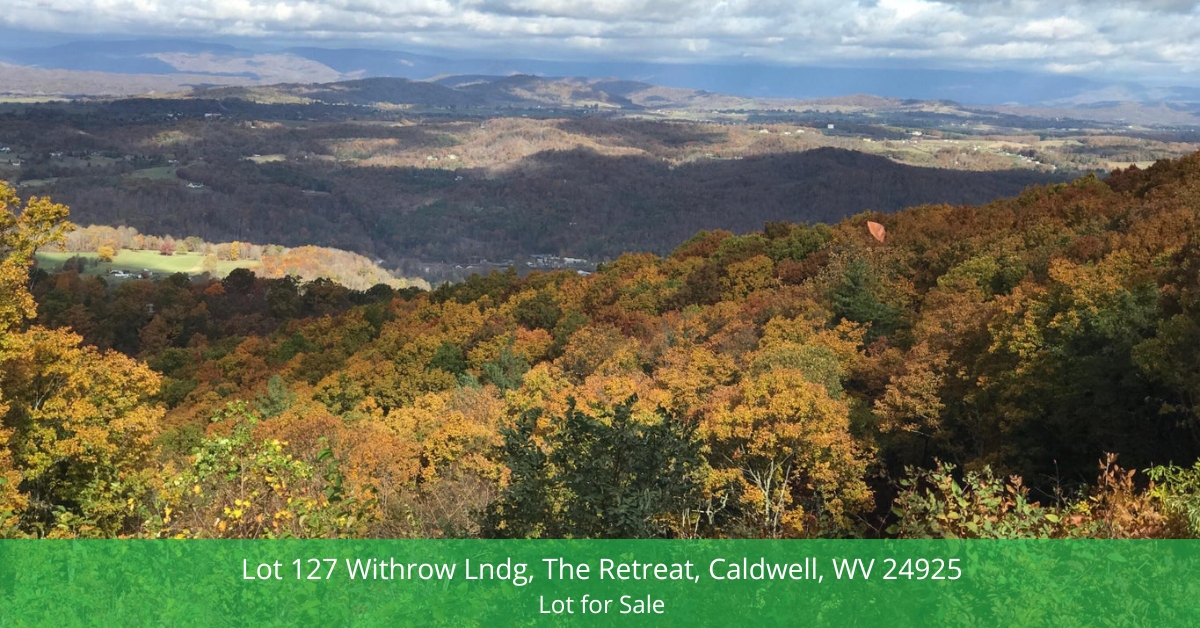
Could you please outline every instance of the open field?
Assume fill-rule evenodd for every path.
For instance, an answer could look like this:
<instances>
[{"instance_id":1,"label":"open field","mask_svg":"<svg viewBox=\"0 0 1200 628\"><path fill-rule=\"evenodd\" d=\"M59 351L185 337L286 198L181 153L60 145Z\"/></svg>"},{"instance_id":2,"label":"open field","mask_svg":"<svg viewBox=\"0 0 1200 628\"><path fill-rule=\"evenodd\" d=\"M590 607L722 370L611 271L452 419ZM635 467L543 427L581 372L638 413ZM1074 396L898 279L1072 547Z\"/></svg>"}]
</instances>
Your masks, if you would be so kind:
<instances>
[{"instance_id":1,"label":"open field","mask_svg":"<svg viewBox=\"0 0 1200 628\"><path fill-rule=\"evenodd\" d=\"M0 104L30 104L56 102L65 102L70 99L54 96L24 96L8 94L0 94Z\"/></svg>"},{"instance_id":2,"label":"open field","mask_svg":"<svg viewBox=\"0 0 1200 628\"><path fill-rule=\"evenodd\" d=\"M176 178L176 168L169 166L156 167L138 170L126 175L131 178L137 178L151 180L172 180Z\"/></svg>"},{"instance_id":3,"label":"open field","mask_svg":"<svg viewBox=\"0 0 1200 628\"><path fill-rule=\"evenodd\" d=\"M146 270L156 274L165 275L180 273L195 275L203 274L202 266L204 255L196 253L188 253L165 256L155 251L145 251L122 249L111 263L99 262L86 268L85 274L102 275L112 270L139 272ZM37 252L38 265L51 269L60 267L64 262L73 257L79 257L89 260L98 260L97 253L43 252ZM213 272L216 277L224 277L237 268L257 269L261 266L260 262L253 260L241 260L237 261L218 261Z\"/></svg>"},{"instance_id":4,"label":"open field","mask_svg":"<svg viewBox=\"0 0 1200 628\"><path fill-rule=\"evenodd\" d=\"M260 155L256 154L248 157L246 159L255 163L260 164L274 162L281 162L287 160L287 156L283 154Z\"/></svg>"}]
</instances>

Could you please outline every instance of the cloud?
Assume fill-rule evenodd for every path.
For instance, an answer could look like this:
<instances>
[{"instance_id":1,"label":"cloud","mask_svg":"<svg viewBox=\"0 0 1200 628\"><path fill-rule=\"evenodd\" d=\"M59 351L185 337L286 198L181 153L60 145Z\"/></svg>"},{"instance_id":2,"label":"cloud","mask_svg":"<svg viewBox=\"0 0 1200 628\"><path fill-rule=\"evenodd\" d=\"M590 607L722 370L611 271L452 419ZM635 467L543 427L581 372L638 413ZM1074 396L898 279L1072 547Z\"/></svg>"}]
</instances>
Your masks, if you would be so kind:
<instances>
[{"instance_id":1,"label":"cloud","mask_svg":"<svg viewBox=\"0 0 1200 628\"><path fill-rule=\"evenodd\" d=\"M667 61L748 58L771 62L813 64L908 62L944 67L1037 69L1062 72L1077 68L1126 75L1169 77L1200 70L1200 10L1195 0L1065 0L1058 2L1026 0L308 0L7 0L0 24L13 28L74 33L303 39L382 46L418 45L490 54Z\"/></svg>"}]
</instances>

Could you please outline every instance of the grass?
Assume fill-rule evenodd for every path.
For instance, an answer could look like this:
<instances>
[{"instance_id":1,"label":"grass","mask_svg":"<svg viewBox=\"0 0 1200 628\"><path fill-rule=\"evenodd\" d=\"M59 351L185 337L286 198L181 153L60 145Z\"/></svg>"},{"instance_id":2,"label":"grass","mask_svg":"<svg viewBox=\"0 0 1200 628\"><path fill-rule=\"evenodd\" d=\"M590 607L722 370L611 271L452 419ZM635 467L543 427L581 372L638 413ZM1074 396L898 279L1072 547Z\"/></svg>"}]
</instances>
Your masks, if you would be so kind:
<instances>
[{"instance_id":1,"label":"grass","mask_svg":"<svg viewBox=\"0 0 1200 628\"><path fill-rule=\"evenodd\" d=\"M1117 169L1124 169L1132 166L1136 166L1142 170L1154 165L1155 161L1140 161L1136 162L1120 161L1107 161L1106 166L1108 170Z\"/></svg>"},{"instance_id":2,"label":"grass","mask_svg":"<svg viewBox=\"0 0 1200 628\"><path fill-rule=\"evenodd\" d=\"M17 187L22 189L27 188L40 187L54 183L59 179L55 178L39 179L33 179L21 181L17 186Z\"/></svg>"},{"instance_id":3,"label":"grass","mask_svg":"<svg viewBox=\"0 0 1200 628\"><path fill-rule=\"evenodd\" d=\"M286 156L282 154L269 154L267 155L255 155L247 157L245 159L253 162L259 164L274 162L281 162L286 161Z\"/></svg>"},{"instance_id":4,"label":"grass","mask_svg":"<svg viewBox=\"0 0 1200 628\"><path fill-rule=\"evenodd\" d=\"M144 251L121 249L110 264L104 262L86 267L85 274L100 275L106 274L110 270L123 270L140 272L144 269L160 275L183 273L190 275L198 275L203 273L201 268L204 256L197 253L177 254L173 256L164 256L155 251ZM96 253L37 252L38 265L48 269L58 268L68 259L77 256L93 261L98 257ZM257 260L241 260L237 261L218 261L213 275L223 277L236 268L246 268L257 270L260 264Z\"/></svg>"},{"instance_id":5,"label":"grass","mask_svg":"<svg viewBox=\"0 0 1200 628\"><path fill-rule=\"evenodd\" d=\"M160 167L149 168L135 171L126 175L130 178L136 178L154 180L168 180L176 178L176 167L172 166L162 166Z\"/></svg>"},{"instance_id":6,"label":"grass","mask_svg":"<svg viewBox=\"0 0 1200 628\"><path fill-rule=\"evenodd\" d=\"M9 104L32 104L56 102L68 102L68 98L52 96L22 96L6 95L0 97L0 103Z\"/></svg>"}]
</instances>

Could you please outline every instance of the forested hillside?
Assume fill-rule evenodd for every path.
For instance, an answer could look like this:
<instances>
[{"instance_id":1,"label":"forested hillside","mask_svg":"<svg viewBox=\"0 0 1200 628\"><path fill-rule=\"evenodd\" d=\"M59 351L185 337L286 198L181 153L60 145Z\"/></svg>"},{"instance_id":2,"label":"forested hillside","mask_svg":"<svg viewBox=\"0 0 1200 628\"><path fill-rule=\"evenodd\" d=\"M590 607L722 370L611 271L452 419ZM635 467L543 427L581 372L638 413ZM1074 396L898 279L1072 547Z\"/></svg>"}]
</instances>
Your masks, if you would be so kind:
<instances>
[{"instance_id":1,"label":"forested hillside","mask_svg":"<svg viewBox=\"0 0 1200 628\"><path fill-rule=\"evenodd\" d=\"M744 234L769 221L832 222L866 209L887 212L926 202L979 203L1020 192L1026 186L1065 178L1024 157L974 149L963 140L898 139L894 148L791 123L725 125L589 118L582 111L553 114L555 118L429 116L346 105L262 105L234 99L135 99L108 103L48 105L0 113L0 163L0 178L11 180L25 194L49 195L71 207L78 223L124 226L149 234L198 237L211 242L238 241L341 248L378 260L397 276L420 276L435 283L468 275L456 267L488 261L506 266L539 256L572 257L591 263L614 259L626 251L666 252L698 230L720 228ZM1154 144L1152 155L1177 155L1178 145ZM896 163L888 155L929 167Z\"/></svg>"},{"instance_id":2,"label":"forested hillside","mask_svg":"<svg viewBox=\"0 0 1200 628\"><path fill-rule=\"evenodd\" d=\"M542 152L517 161L509 171L493 177L481 172L405 167L338 168L322 165L298 167L279 162L257 165L237 157L210 160L178 170L180 177L206 186L200 193L177 184L147 182L134 186L95 187L93 178L57 183L58 196L86 210L88 220L104 224L123 222L151 232L215 234L201 237L278 242L291 247L308 242L371 253L398 263L403 258L461 262L483 258L494 260L546 254L601 260L632 250L667 252L673 244L706 227L747 232L772 219L834 221L868 207L888 212L926 201L982 202L1018 192L1028 184L1048 181L1049 176L1017 171L976 173L903 166L878 157L836 149L701 162L678 166L644 156L610 156L586 149Z\"/></svg>"},{"instance_id":3,"label":"forested hillside","mask_svg":"<svg viewBox=\"0 0 1200 628\"><path fill-rule=\"evenodd\" d=\"M573 272L494 273L430 291L350 291L329 283L259 278L240 270L221 281L127 282L113 290L98 278L28 269L33 248L58 238L65 209L35 199L15 218L18 201L6 191L0 275L0 400L4 429L0 460L0 522L8 535L111 536L839 537L843 536L1150 537L1197 536L1200 437L1200 160L1200 155L1026 191L1017 197L977 206L922 205L893 214L860 214L831 225L766 224L761 232L700 231L665 255L627 254L586 277ZM882 242L871 236L868 219L887 228Z\"/></svg>"}]
</instances>

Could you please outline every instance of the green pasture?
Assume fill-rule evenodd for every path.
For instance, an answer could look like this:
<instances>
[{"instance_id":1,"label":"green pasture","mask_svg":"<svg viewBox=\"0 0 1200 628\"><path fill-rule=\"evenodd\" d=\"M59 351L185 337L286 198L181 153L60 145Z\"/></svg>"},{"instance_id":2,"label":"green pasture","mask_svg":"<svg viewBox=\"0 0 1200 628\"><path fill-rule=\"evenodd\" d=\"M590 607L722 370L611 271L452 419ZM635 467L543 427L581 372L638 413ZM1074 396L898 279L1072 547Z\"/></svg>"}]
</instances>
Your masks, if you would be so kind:
<instances>
[{"instance_id":1,"label":"green pasture","mask_svg":"<svg viewBox=\"0 0 1200 628\"><path fill-rule=\"evenodd\" d=\"M16 186L21 189L41 187L55 183L59 179L55 178L48 178L46 179L31 179L22 181Z\"/></svg>"},{"instance_id":2,"label":"green pasture","mask_svg":"<svg viewBox=\"0 0 1200 628\"><path fill-rule=\"evenodd\" d=\"M202 266L204 255L197 253L178 253L172 256L164 256L155 251L121 249L111 262L103 262L86 268L85 274L98 275L105 275L111 270L123 270L137 272L148 270L158 275L167 275L178 273L198 275L203 273ZM36 256L39 266L51 270L59 268L68 259L77 256L90 260L98 259L97 253L38 252ZM260 262L253 260L240 260L238 261L218 261L214 272L216 276L223 277L236 268L246 268L257 270L260 266Z\"/></svg>"}]
</instances>

